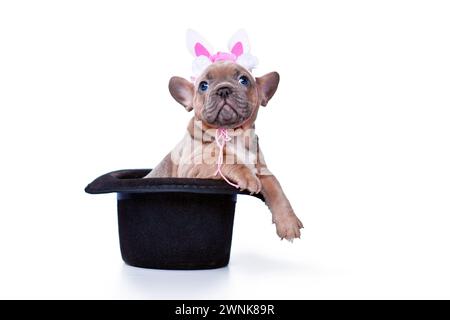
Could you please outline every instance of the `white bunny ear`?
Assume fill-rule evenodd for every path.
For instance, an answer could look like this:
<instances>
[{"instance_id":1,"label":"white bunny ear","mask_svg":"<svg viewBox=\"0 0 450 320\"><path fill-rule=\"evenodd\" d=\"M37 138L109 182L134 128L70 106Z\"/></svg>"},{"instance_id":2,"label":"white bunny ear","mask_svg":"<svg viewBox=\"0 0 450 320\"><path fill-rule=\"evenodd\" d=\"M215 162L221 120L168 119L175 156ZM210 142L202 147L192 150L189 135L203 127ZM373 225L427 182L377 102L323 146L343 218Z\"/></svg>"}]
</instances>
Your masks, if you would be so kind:
<instances>
[{"instance_id":1,"label":"white bunny ear","mask_svg":"<svg viewBox=\"0 0 450 320\"><path fill-rule=\"evenodd\" d=\"M209 43L200 35L195 31L191 29L188 29L186 33L186 42L188 49L194 57L205 56L209 58L213 52L213 49Z\"/></svg>"},{"instance_id":2,"label":"white bunny ear","mask_svg":"<svg viewBox=\"0 0 450 320\"><path fill-rule=\"evenodd\" d=\"M244 29L240 29L232 36L228 44L228 48L230 52L234 54L237 57L250 52L250 45L247 34Z\"/></svg>"}]
</instances>

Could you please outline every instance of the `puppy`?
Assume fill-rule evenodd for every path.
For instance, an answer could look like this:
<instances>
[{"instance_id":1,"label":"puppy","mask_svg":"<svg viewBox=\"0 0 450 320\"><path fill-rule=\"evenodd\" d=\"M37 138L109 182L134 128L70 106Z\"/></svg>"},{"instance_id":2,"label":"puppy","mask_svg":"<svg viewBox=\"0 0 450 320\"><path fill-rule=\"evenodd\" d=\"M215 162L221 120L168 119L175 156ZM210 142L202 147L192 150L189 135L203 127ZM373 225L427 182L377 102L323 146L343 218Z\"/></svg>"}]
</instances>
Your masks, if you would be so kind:
<instances>
[{"instance_id":1,"label":"puppy","mask_svg":"<svg viewBox=\"0 0 450 320\"><path fill-rule=\"evenodd\" d=\"M180 77L172 77L169 83L169 90L174 99L185 107L186 111L194 111L194 115L188 124L186 136L163 160L160 164L145 177L179 177L190 178L223 179L241 189L246 189L252 193L262 193L271 212L280 239L292 240L300 237L301 222L295 214L277 179L268 169L263 157L254 129L254 125L260 105L265 106L277 90L279 79L278 73L273 72L255 79L246 68L229 61L221 61L210 65L204 71L193 83Z\"/></svg>"}]
</instances>

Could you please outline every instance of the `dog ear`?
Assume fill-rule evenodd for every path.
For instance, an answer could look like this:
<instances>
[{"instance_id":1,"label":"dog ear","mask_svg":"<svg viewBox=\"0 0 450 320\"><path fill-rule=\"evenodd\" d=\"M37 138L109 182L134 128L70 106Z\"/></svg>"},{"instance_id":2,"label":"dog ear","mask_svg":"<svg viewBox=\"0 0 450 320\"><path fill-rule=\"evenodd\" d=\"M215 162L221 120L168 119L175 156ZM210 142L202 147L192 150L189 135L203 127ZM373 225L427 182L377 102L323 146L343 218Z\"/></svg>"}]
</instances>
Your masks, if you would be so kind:
<instances>
[{"instance_id":1,"label":"dog ear","mask_svg":"<svg viewBox=\"0 0 450 320\"><path fill-rule=\"evenodd\" d=\"M266 106L268 102L276 92L280 79L280 75L276 72L272 72L260 77L256 78L256 82L262 106Z\"/></svg>"},{"instance_id":2,"label":"dog ear","mask_svg":"<svg viewBox=\"0 0 450 320\"><path fill-rule=\"evenodd\" d=\"M194 89L194 85L186 79L179 77L172 77L169 82L169 89L170 93L175 100L179 103L184 106L187 111L191 111L193 108Z\"/></svg>"}]
</instances>

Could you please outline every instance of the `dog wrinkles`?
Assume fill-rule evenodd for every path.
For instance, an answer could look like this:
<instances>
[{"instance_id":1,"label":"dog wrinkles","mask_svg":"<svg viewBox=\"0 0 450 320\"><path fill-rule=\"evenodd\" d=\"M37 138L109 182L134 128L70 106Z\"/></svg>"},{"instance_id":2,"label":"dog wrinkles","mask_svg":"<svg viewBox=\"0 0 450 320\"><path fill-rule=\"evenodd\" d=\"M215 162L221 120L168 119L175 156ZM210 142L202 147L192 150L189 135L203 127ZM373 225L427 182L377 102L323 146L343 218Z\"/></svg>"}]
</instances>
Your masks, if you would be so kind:
<instances>
[{"instance_id":1,"label":"dog wrinkles","mask_svg":"<svg viewBox=\"0 0 450 320\"><path fill-rule=\"evenodd\" d=\"M235 92L237 90L231 90L230 94L225 98L215 95L214 93L210 94L203 110L205 119L210 123L220 125L229 126L241 123L248 119L251 114L251 108L244 93Z\"/></svg>"}]
</instances>

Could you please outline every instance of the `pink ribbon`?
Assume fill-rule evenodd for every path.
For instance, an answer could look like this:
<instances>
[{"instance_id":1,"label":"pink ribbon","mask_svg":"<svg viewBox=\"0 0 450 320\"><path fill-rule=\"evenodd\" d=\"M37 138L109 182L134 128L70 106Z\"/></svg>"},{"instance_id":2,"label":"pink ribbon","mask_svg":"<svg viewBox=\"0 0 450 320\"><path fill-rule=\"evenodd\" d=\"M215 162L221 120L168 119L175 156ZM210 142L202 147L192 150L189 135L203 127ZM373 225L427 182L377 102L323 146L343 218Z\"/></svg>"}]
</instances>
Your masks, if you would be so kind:
<instances>
[{"instance_id":1,"label":"pink ribbon","mask_svg":"<svg viewBox=\"0 0 450 320\"><path fill-rule=\"evenodd\" d=\"M215 175L220 174L220 175L227 183L236 188L239 188L239 185L233 183L227 179L223 173L222 174L221 168L223 164L223 153L226 142L230 141L232 139L228 134L227 129L223 128L220 128L216 130L215 139L216 143L219 148L219 153L217 161L217 169L215 173Z\"/></svg>"},{"instance_id":2,"label":"pink ribbon","mask_svg":"<svg viewBox=\"0 0 450 320\"><path fill-rule=\"evenodd\" d=\"M209 56L210 61L213 63L219 61L236 61L237 57L235 54L231 53L221 52L217 52L217 53L211 56Z\"/></svg>"}]
</instances>

